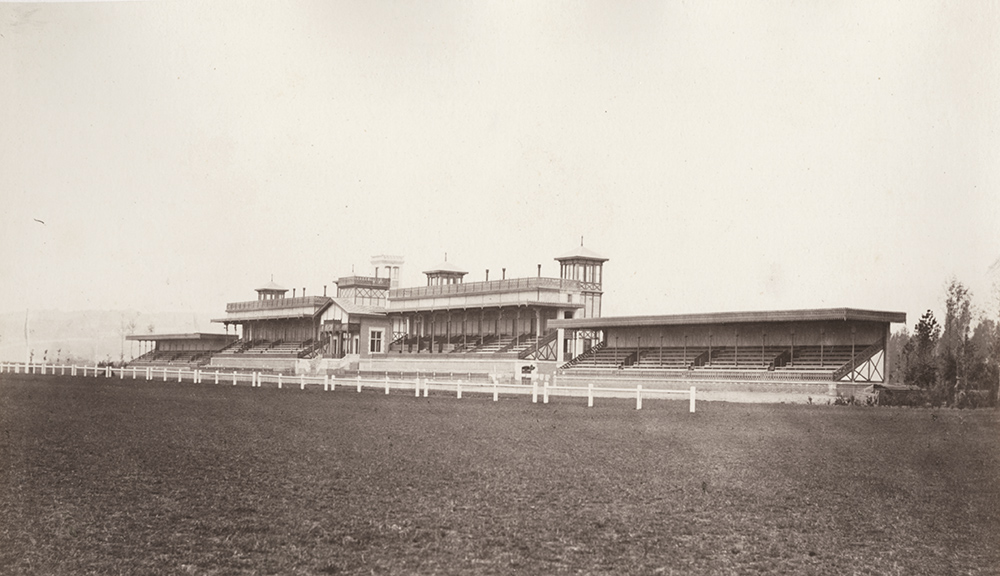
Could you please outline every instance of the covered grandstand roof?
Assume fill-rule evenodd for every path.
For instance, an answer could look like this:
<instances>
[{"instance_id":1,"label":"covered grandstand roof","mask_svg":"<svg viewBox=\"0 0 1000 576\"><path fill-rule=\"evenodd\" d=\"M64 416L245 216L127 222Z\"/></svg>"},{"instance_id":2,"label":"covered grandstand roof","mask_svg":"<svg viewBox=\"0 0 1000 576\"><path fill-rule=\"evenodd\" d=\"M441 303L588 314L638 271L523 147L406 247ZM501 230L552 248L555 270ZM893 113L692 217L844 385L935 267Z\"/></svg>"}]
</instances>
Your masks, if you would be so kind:
<instances>
[{"instance_id":1,"label":"covered grandstand roof","mask_svg":"<svg viewBox=\"0 0 1000 576\"><path fill-rule=\"evenodd\" d=\"M876 311L845 308L768 311L731 312L692 314L640 316L625 316L554 320L549 320L548 327L569 329L590 328L709 324L774 322L839 320L844 321L869 321L895 323L906 323L906 314L901 312Z\"/></svg>"},{"instance_id":2,"label":"covered grandstand roof","mask_svg":"<svg viewBox=\"0 0 1000 576\"><path fill-rule=\"evenodd\" d=\"M174 333L172 334L134 334L126 336L126 340L139 341L166 341L170 340L174 341L181 340L221 340L236 339L238 336L221 333Z\"/></svg>"}]
</instances>

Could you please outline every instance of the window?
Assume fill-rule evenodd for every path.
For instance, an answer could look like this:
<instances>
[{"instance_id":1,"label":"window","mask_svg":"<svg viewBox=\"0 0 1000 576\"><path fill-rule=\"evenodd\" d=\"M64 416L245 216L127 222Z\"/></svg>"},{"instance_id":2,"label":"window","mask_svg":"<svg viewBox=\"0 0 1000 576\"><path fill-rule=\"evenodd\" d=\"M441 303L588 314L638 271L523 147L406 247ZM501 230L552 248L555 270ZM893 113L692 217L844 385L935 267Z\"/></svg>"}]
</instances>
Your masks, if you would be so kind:
<instances>
[{"instance_id":1,"label":"window","mask_svg":"<svg viewBox=\"0 0 1000 576\"><path fill-rule=\"evenodd\" d=\"M382 353L382 346L384 330L380 329L370 329L370 345L369 349L370 353Z\"/></svg>"}]
</instances>

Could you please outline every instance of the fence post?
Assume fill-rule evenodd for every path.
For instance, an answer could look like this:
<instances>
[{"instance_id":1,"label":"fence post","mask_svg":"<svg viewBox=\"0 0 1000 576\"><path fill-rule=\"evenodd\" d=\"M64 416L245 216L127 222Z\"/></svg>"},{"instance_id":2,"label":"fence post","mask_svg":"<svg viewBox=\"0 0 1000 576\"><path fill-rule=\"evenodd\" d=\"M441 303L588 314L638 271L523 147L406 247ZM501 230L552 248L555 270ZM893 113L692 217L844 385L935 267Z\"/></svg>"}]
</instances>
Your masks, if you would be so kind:
<instances>
[{"instance_id":1,"label":"fence post","mask_svg":"<svg viewBox=\"0 0 1000 576\"><path fill-rule=\"evenodd\" d=\"M587 403L588 408L592 408L593 406L594 401L593 392L593 383L591 382L592 383L588 383L588 405Z\"/></svg>"},{"instance_id":2,"label":"fence post","mask_svg":"<svg viewBox=\"0 0 1000 576\"><path fill-rule=\"evenodd\" d=\"M424 382L423 397L427 398L429 394L429 379L425 378L424 377Z\"/></svg>"},{"instance_id":3,"label":"fence post","mask_svg":"<svg viewBox=\"0 0 1000 576\"><path fill-rule=\"evenodd\" d=\"M305 375L300 374L300 390L304 390L305 383L304 376Z\"/></svg>"},{"instance_id":4,"label":"fence post","mask_svg":"<svg viewBox=\"0 0 1000 576\"><path fill-rule=\"evenodd\" d=\"M357 388L357 392L360 393L362 388L361 383L361 379L360 374L358 374L356 384Z\"/></svg>"},{"instance_id":5,"label":"fence post","mask_svg":"<svg viewBox=\"0 0 1000 576\"><path fill-rule=\"evenodd\" d=\"M137 379L137 371L135 366L133 366L132 369L132 378L133 380Z\"/></svg>"},{"instance_id":6,"label":"fence post","mask_svg":"<svg viewBox=\"0 0 1000 576\"><path fill-rule=\"evenodd\" d=\"M336 377L334 374L330 379L330 391L334 391L336 383Z\"/></svg>"},{"instance_id":7,"label":"fence post","mask_svg":"<svg viewBox=\"0 0 1000 576\"><path fill-rule=\"evenodd\" d=\"M163 381L166 382L167 380L167 369L165 368L163 368Z\"/></svg>"},{"instance_id":8,"label":"fence post","mask_svg":"<svg viewBox=\"0 0 1000 576\"><path fill-rule=\"evenodd\" d=\"M462 382L463 381L459 380L457 382L457 399L461 399L462 397L462 386L461 388Z\"/></svg>"},{"instance_id":9,"label":"fence post","mask_svg":"<svg viewBox=\"0 0 1000 576\"><path fill-rule=\"evenodd\" d=\"M282 389L282 373L280 373L278 374L277 385L278 389Z\"/></svg>"},{"instance_id":10,"label":"fence post","mask_svg":"<svg viewBox=\"0 0 1000 576\"><path fill-rule=\"evenodd\" d=\"M549 385L548 380L544 381L543 392L543 403L546 404L549 402Z\"/></svg>"},{"instance_id":11,"label":"fence post","mask_svg":"<svg viewBox=\"0 0 1000 576\"><path fill-rule=\"evenodd\" d=\"M538 392L537 381L533 378L531 379L532 383L532 403L537 403L537 398Z\"/></svg>"},{"instance_id":12,"label":"fence post","mask_svg":"<svg viewBox=\"0 0 1000 576\"><path fill-rule=\"evenodd\" d=\"M73 376L77 376L77 369L76 365L72 365L71 370L71 375Z\"/></svg>"},{"instance_id":13,"label":"fence post","mask_svg":"<svg viewBox=\"0 0 1000 576\"><path fill-rule=\"evenodd\" d=\"M493 378L493 401L496 402L498 401L498 386L496 378Z\"/></svg>"},{"instance_id":14,"label":"fence post","mask_svg":"<svg viewBox=\"0 0 1000 576\"><path fill-rule=\"evenodd\" d=\"M691 385L690 390L689 413L695 413L696 393L696 387Z\"/></svg>"},{"instance_id":15,"label":"fence post","mask_svg":"<svg viewBox=\"0 0 1000 576\"><path fill-rule=\"evenodd\" d=\"M420 397L420 379L418 375L415 381L415 397L418 398Z\"/></svg>"},{"instance_id":16,"label":"fence post","mask_svg":"<svg viewBox=\"0 0 1000 576\"><path fill-rule=\"evenodd\" d=\"M65 375L65 370L66 366L64 365L63 364L60 368L60 376Z\"/></svg>"},{"instance_id":17,"label":"fence post","mask_svg":"<svg viewBox=\"0 0 1000 576\"><path fill-rule=\"evenodd\" d=\"M216 385L219 384L219 372L217 369L215 372L215 383Z\"/></svg>"},{"instance_id":18,"label":"fence post","mask_svg":"<svg viewBox=\"0 0 1000 576\"><path fill-rule=\"evenodd\" d=\"M636 392L636 409L639 410L642 408L642 385L637 383Z\"/></svg>"},{"instance_id":19,"label":"fence post","mask_svg":"<svg viewBox=\"0 0 1000 576\"><path fill-rule=\"evenodd\" d=\"M324 379L323 388L324 392L329 390L329 374L324 374Z\"/></svg>"},{"instance_id":20,"label":"fence post","mask_svg":"<svg viewBox=\"0 0 1000 576\"><path fill-rule=\"evenodd\" d=\"M112 374L112 367L110 365L106 366L106 370L105 374L106 378L111 378Z\"/></svg>"},{"instance_id":21,"label":"fence post","mask_svg":"<svg viewBox=\"0 0 1000 576\"><path fill-rule=\"evenodd\" d=\"M123 367L119 369L120 371L120 380L123 380L124 378L125 368Z\"/></svg>"},{"instance_id":22,"label":"fence post","mask_svg":"<svg viewBox=\"0 0 1000 576\"><path fill-rule=\"evenodd\" d=\"M388 376L386 371L384 386L385 384L385 394L388 395L389 393L389 381Z\"/></svg>"},{"instance_id":23,"label":"fence post","mask_svg":"<svg viewBox=\"0 0 1000 576\"><path fill-rule=\"evenodd\" d=\"M177 380L179 383L182 382L182 371L184 370L179 368L178 371L178 380Z\"/></svg>"},{"instance_id":24,"label":"fence post","mask_svg":"<svg viewBox=\"0 0 1000 576\"><path fill-rule=\"evenodd\" d=\"M232 385L235 386L237 385L237 372L234 370L232 374Z\"/></svg>"}]
</instances>

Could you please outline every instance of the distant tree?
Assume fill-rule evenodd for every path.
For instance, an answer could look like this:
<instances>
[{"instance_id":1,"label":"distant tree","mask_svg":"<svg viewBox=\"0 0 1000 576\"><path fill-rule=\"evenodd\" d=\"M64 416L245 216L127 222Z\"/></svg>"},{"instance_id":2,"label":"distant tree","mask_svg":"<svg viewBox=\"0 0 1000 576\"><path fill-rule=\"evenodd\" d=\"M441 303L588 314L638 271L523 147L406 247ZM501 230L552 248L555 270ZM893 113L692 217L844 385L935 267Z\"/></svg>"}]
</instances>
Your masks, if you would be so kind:
<instances>
[{"instance_id":1,"label":"distant tree","mask_svg":"<svg viewBox=\"0 0 1000 576\"><path fill-rule=\"evenodd\" d=\"M894 383L902 383L905 379L908 367L906 350L911 338L910 334L905 325L901 331L890 335L889 341L887 347L887 353L890 367L889 382Z\"/></svg>"},{"instance_id":2,"label":"distant tree","mask_svg":"<svg viewBox=\"0 0 1000 576\"><path fill-rule=\"evenodd\" d=\"M941 329L931 310L927 310L915 326L913 334L904 345L903 352L905 359L905 379L907 383L926 389L934 387L937 380L937 369L935 359L935 352L940 335Z\"/></svg>"},{"instance_id":3,"label":"distant tree","mask_svg":"<svg viewBox=\"0 0 1000 576\"><path fill-rule=\"evenodd\" d=\"M946 291L946 312L943 332L939 342L938 359L938 375L940 392L944 394L948 404L953 404L958 394L968 388L969 367L972 360L968 344L971 330L972 314L971 292L957 279L953 278L949 281Z\"/></svg>"}]
</instances>

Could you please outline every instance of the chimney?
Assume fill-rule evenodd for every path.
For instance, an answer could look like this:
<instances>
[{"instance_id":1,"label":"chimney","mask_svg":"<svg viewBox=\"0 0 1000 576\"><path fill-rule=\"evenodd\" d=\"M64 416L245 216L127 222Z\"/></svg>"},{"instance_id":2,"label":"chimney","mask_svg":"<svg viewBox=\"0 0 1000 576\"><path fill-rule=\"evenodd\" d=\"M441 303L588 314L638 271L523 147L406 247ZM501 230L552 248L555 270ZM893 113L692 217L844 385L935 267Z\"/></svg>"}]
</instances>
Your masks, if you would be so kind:
<instances>
[{"instance_id":1,"label":"chimney","mask_svg":"<svg viewBox=\"0 0 1000 576\"><path fill-rule=\"evenodd\" d=\"M296 290L297 289L293 288L293 298L297 297L296 296Z\"/></svg>"},{"instance_id":2,"label":"chimney","mask_svg":"<svg viewBox=\"0 0 1000 576\"><path fill-rule=\"evenodd\" d=\"M323 296L326 297L327 295L327 285L324 285L323 288Z\"/></svg>"},{"instance_id":3,"label":"chimney","mask_svg":"<svg viewBox=\"0 0 1000 576\"><path fill-rule=\"evenodd\" d=\"M537 267L537 275L540 279L541 275L541 264L538 264Z\"/></svg>"},{"instance_id":4,"label":"chimney","mask_svg":"<svg viewBox=\"0 0 1000 576\"><path fill-rule=\"evenodd\" d=\"M506 268L502 268L502 280L505 280L505 276Z\"/></svg>"},{"instance_id":5,"label":"chimney","mask_svg":"<svg viewBox=\"0 0 1000 576\"><path fill-rule=\"evenodd\" d=\"M303 297L307 296L306 295L306 289L307 288L303 287L302 294Z\"/></svg>"},{"instance_id":6,"label":"chimney","mask_svg":"<svg viewBox=\"0 0 1000 576\"><path fill-rule=\"evenodd\" d=\"M489 269L486 269L486 276L485 278L488 283L489 280Z\"/></svg>"}]
</instances>

